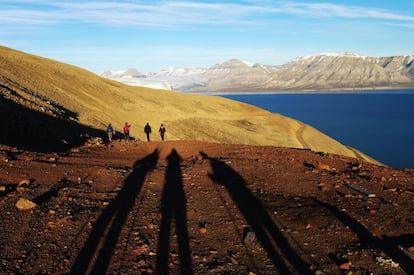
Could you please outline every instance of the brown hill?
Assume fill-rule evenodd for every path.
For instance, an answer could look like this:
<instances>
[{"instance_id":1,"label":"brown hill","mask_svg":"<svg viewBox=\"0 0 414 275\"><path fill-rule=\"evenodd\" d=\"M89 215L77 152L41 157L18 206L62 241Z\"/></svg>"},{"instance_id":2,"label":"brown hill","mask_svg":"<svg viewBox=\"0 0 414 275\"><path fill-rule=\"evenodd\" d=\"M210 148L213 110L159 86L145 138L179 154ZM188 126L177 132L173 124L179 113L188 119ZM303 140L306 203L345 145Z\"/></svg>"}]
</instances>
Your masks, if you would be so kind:
<instances>
[{"instance_id":1,"label":"brown hill","mask_svg":"<svg viewBox=\"0 0 414 275\"><path fill-rule=\"evenodd\" d=\"M6 126L7 132L0 135L0 143L32 149L47 148L51 150L78 145L86 137L97 134L104 135L102 131L108 123L112 123L119 132L126 121L132 125L132 136L139 140L144 140L143 127L147 121L153 126L153 132L157 131L159 124L164 123L167 127L167 140L194 140L233 144L268 145L298 148L304 148L375 161L354 149L345 146L302 122L257 108L253 106L219 97L196 95L189 95L176 92L129 86L103 78L80 68L3 47L0 47L0 83L1 107L0 122Z\"/></svg>"},{"instance_id":2,"label":"brown hill","mask_svg":"<svg viewBox=\"0 0 414 275\"><path fill-rule=\"evenodd\" d=\"M396 170L332 154L270 146L228 145L188 141L146 142L121 142L112 142L109 146L89 144L64 153L34 153L0 145L0 273L6 274L155 274L245 274L410 274L414 267L414 208L414 170Z\"/></svg>"}]
</instances>

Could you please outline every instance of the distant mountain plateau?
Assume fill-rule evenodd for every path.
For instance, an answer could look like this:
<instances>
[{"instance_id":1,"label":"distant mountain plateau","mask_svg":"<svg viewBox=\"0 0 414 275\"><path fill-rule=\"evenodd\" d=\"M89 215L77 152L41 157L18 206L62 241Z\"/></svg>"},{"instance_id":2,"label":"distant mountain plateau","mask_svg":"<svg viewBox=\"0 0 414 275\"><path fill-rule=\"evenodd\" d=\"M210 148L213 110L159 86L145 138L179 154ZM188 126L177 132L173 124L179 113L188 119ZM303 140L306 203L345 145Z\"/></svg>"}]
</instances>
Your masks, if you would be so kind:
<instances>
[{"instance_id":1,"label":"distant mountain plateau","mask_svg":"<svg viewBox=\"0 0 414 275\"><path fill-rule=\"evenodd\" d=\"M405 56L373 57L362 56L349 53L338 54L324 53L323 54L313 55L297 58L285 64L277 66L254 63L233 59L206 69L200 68L174 68L164 69L158 72L141 73L135 69L116 71L106 71L98 74L101 76L122 82L129 85L188 92L238 92L305 91L341 91L414 88L414 53Z\"/></svg>"}]
</instances>

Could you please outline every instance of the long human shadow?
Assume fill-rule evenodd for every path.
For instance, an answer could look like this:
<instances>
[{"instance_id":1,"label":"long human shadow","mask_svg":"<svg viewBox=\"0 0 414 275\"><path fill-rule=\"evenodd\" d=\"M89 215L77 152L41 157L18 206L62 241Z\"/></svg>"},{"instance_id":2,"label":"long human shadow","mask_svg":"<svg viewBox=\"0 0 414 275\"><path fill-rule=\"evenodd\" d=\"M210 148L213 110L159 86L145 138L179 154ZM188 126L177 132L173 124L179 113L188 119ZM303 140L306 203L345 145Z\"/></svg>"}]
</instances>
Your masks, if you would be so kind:
<instances>
[{"instance_id":1,"label":"long human shadow","mask_svg":"<svg viewBox=\"0 0 414 275\"><path fill-rule=\"evenodd\" d=\"M71 269L71 274L105 274L109 265L114 249L119 237L121 230L127 219L129 213L133 206L145 180L146 174L156 166L159 156L158 150L135 162L133 171L129 174L125 180L124 185L114 200L103 211L96 221L88 239L78 255Z\"/></svg>"},{"instance_id":2,"label":"long human shadow","mask_svg":"<svg viewBox=\"0 0 414 275\"><path fill-rule=\"evenodd\" d=\"M344 212L339 210L334 206L328 203L319 200L313 197L313 199L317 204L326 208L339 220L345 225L349 227L358 237L361 242L366 244L374 248L381 250L391 258L395 262L399 263L400 267L409 274L414 271L414 261L407 256L399 247L400 243L409 244L409 245L414 243L414 234L408 234L398 237L387 237L379 238L371 234L371 232L356 220Z\"/></svg>"},{"instance_id":3,"label":"long human shadow","mask_svg":"<svg viewBox=\"0 0 414 275\"><path fill-rule=\"evenodd\" d=\"M269 257L272 261L275 267L279 270L281 274L290 274L296 272L300 274L311 274L309 266L294 250L289 244L287 240L273 220L266 209L258 198L254 196L246 186L246 183L240 174L225 163L215 158L208 157L204 152L199 152L203 157L209 160L212 168L212 173L208 176L216 183L224 186L241 212Z\"/></svg>"},{"instance_id":4,"label":"long human shadow","mask_svg":"<svg viewBox=\"0 0 414 275\"><path fill-rule=\"evenodd\" d=\"M168 164L165 177L165 183L162 194L161 203L161 218L158 245L156 271L157 274L168 274L169 270L168 265L168 258L170 246L170 239L173 219L175 222L176 231L179 250L180 270L180 274L193 274L188 232L187 226L186 203L186 199L183 184L182 174L180 166L181 158L174 148L167 158Z\"/></svg>"}]
</instances>

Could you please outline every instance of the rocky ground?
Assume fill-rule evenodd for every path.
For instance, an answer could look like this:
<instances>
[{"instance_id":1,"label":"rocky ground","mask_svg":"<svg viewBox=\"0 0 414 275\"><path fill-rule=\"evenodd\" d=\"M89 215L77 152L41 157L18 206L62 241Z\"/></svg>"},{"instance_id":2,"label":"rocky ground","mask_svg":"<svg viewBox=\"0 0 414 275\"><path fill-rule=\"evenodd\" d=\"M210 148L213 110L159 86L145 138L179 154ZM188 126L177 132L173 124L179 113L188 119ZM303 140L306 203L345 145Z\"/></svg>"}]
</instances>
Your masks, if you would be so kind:
<instances>
[{"instance_id":1,"label":"rocky ground","mask_svg":"<svg viewBox=\"0 0 414 275\"><path fill-rule=\"evenodd\" d=\"M94 143L75 148L65 153L35 153L0 145L0 274L82 274L86 273L105 274L194 274L408 274L414 270L414 169L396 170L339 156L303 150L262 146L226 145L180 141L154 142L130 142L116 141L107 146Z\"/></svg>"}]
</instances>

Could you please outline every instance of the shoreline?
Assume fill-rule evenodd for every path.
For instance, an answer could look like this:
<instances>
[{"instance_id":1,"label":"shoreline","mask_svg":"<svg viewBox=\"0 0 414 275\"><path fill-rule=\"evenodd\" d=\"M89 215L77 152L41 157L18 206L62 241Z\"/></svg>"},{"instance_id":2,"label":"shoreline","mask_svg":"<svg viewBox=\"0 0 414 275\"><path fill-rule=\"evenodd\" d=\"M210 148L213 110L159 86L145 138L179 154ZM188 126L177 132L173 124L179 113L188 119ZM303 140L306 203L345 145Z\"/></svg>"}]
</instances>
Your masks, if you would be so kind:
<instances>
[{"instance_id":1,"label":"shoreline","mask_svg":"<svg viewBox=\"0 0 414 275\"><path fill-rule=\"evenodd\" d=\"M412 156L413 151L407 148L407 140L412 140L413 134L411 130L412 120L412 109L410 105L414 95L414 89L408 89L394 90L359 91L355 92L332 92L326 91L322 92L278 93L254 93L244 92L240 93L212 94L256 106L263 109L299 120L315 127L348 147L356 148L384 164L396 168L413 168ZM336 108L331 104L342 103L346 105ZM358 104L350 104L351 101ZM377 146L371 146L374 142Z\"/></svg>"}]
</instances>

